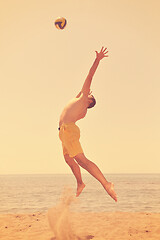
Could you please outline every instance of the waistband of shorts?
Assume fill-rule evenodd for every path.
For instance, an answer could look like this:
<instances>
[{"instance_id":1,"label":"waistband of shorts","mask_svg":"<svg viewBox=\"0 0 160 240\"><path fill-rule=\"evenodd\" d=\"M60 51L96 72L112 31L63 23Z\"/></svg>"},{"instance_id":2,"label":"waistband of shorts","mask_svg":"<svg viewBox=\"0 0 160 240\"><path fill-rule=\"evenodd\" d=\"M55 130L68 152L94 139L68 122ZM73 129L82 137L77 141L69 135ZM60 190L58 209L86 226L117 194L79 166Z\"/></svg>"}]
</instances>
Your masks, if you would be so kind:
<instances>
[{"instance_id":1,"label":"waistband of shorts","mask_svg":"<svg viewBox=\"0 0 160 240\"><path fill-rule=\"evenodd\" d=\"M62 127L66 126L70 126L73 125L78 126L74 123L76 122L72 122L68 123L61 123L63 124L59 127L58 128L59 131Z\"/></svg>"}]
</instances>

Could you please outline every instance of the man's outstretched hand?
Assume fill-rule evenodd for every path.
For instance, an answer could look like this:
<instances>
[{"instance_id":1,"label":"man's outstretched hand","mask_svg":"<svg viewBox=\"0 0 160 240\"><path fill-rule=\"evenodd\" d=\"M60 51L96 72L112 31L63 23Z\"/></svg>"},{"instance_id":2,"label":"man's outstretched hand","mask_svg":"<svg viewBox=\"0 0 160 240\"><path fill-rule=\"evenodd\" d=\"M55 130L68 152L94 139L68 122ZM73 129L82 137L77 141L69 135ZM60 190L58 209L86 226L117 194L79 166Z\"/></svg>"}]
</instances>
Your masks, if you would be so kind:
<instances>
[{"instance_id":1,"label":"man's outstretched hand","mask_svg":"<svg viewBox=\"0 0 160 240\"><path fill-rule=\"evenodd\" d=\"M96 50L96 57L99 61L105 57L108 57L107 52L108 54L107 48L102 47L101 51L98 53Z\"/></svg>"}]
</instances>

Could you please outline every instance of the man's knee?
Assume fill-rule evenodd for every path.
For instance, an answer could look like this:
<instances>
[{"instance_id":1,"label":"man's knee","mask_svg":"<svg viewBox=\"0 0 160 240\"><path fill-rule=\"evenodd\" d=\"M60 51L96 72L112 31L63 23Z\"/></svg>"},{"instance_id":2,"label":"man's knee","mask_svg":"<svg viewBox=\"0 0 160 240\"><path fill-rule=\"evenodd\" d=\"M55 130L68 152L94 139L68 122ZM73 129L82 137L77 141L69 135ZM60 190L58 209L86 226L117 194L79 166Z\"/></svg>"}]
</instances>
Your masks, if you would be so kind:
<instances>
[{"instance_id":1,"label":"man's knee","mask_svg":"<svg viewBox=\"0 0 160 240\"><path fill-rule=\"evenodd\" d=\"M73 158L68 155L70 154L65 154L67 155L64 155L65 160L68 165L72 165L74 160Z\"/></svg>"},{"instance_id":2,"label":"man's knee","mask_svg":"<svg viewBox=\"0 0 160 240\"><path fill-rule=\"evenodd\" d=\"M80 154L77 154L74 158L80 166L85 166L83 165L87 166L89 162L89 161L85 156L83 153L78 153Z\"/></svg>"}]
</instances>

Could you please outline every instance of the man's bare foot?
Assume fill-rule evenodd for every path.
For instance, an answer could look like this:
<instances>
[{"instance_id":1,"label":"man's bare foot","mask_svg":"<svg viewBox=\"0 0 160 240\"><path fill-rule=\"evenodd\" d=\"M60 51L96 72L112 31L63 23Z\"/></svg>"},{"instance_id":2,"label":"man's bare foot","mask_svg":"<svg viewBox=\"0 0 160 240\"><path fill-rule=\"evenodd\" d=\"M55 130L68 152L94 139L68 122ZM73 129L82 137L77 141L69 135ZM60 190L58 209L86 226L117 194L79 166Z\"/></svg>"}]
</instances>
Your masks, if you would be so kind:
<instances>
[{"instance_id":1,"label":"man's bare foot","mask_svg":"<svg viewBox=\"0 0 160 240\"><path fill-rule=\"evenodd\" d=\"M78 197L81 193L85 186L85 184L83 182L82 184L78 184L77 186L77 190L76 197Z\"/></svg>"},{"instance_id":2,"label":"man's bare foot","mask_svg":"<svg viewBox=\"0 0 160 240\"><path fill-rule=\"evenodd\" d=\"M114 190L114 184L110 182L109 182L104 186L106 187L104 187L108 194L117 202L117 196Z\"/></svg>"}]
</instances>

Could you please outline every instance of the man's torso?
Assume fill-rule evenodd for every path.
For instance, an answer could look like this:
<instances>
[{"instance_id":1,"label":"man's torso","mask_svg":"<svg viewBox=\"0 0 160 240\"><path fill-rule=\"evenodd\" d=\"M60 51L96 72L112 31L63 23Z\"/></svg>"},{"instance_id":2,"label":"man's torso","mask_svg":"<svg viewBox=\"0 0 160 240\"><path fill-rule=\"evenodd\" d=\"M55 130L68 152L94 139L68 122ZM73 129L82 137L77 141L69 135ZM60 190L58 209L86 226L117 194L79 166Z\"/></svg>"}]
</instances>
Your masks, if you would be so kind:
<instances>
[{"instance_id":1,"label":"man's torso","mask_svg":"<svg viewBox=\"0 0 160 240\"><path fill-rule=\"evenodd\" d=\"M82 93L79 98L73 98L65 107L62 112L60 116L59 126L63 125L62 124L62 123L66 123L75 122L80 119L84 118L87 112L88 103L88 99L87 96L84 96L83 93Z\"/></svg>"}]
</instances>

